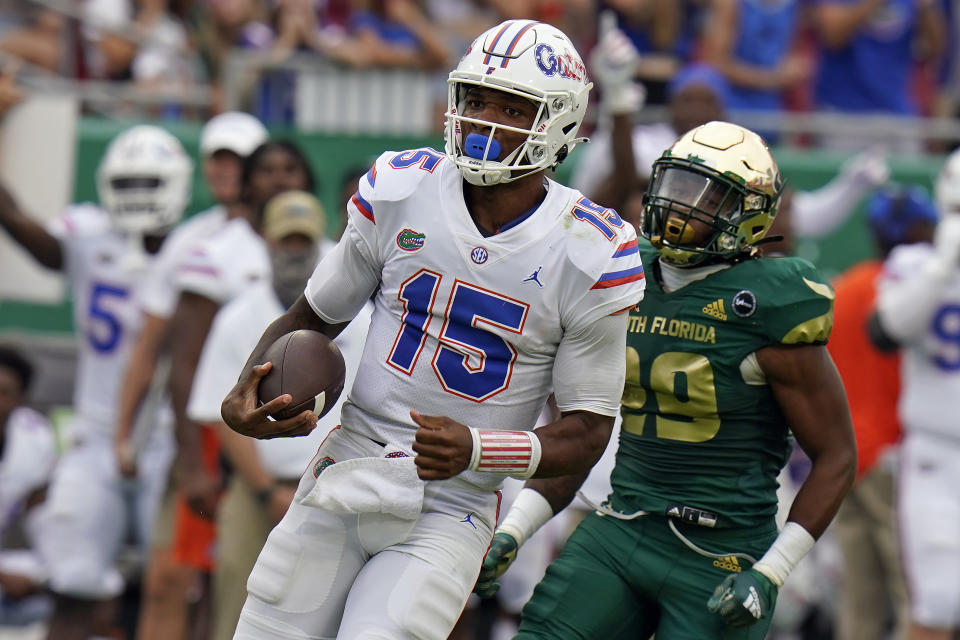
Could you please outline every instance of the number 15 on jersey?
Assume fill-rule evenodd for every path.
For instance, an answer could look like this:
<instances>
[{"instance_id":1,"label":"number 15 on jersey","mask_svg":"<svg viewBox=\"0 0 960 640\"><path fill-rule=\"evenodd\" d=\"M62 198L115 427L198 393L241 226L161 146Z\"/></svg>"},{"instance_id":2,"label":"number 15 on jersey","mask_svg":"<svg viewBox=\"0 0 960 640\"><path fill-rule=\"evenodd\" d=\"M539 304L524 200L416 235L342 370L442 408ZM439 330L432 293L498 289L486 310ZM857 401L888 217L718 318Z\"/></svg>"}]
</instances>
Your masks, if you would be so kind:
<instances>
[{"instance_id":1,"label":"number 15 on jersey","mask_svg":"<svg viewBox=\"0 0 960 640\"><path fill-rule=\"evenodd\" d=\"M402 325L387 361L390 366L408 375L412 374L426 343L428 329L439 294L449 292L438 343L432 359L433 370L445 391L480 403L508 387L517 353L511 344L484 327L494 327L521 335L529 308L529 304L460 280L455 280L450 288L442 287L443 275L423 268L402 283L397 297L403 305Z\"/></svg>"}]
</instances>

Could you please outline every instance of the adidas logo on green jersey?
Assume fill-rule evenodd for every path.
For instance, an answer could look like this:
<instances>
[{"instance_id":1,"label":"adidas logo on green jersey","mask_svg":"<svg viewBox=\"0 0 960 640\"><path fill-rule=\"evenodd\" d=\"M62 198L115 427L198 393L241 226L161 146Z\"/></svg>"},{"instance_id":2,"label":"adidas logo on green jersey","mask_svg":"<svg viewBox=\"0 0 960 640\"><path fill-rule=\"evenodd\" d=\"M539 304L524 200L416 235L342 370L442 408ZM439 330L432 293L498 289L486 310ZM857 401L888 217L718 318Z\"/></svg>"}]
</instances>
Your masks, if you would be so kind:
<instances>
[{"instance_id":1,"label":"adidas logo on green jersey","mask_svg":"<svg viewBox=\"0 0 960 640\"><path fill-rule=\"evenodd\" d=\"M727 319L727 315L725 311L723 298L708 304L702 308L702 312L719 320L726 321Z\"/></svg>"},{"instance_id":2,"label":"adidas logo on green jersey","mask_svg":"<svg viewBox=\"0 0 960 640\"><path fill-rule=\"evenodd\" d=\"M742 571L741 567L736 556L727 556L713 560L712 564L716 567L724 570L738 573Z\"/></svg>"}]
</instances>

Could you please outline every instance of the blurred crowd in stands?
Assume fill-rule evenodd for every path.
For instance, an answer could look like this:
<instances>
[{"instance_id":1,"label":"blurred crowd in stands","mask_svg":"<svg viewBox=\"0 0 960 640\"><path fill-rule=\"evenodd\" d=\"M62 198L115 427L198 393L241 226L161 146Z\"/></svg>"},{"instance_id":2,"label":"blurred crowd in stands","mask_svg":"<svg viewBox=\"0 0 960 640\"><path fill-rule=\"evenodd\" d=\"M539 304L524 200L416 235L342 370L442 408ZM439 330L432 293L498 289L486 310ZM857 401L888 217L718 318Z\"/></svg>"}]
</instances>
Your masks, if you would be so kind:
<instances>
[{"instance_id":1,"label":"blurred crowd in stands","mask_svg":"<svg viewBox=\"0 0 960 640\"><path fill-rule=\"evenodd\" d=\"M580 51L588 52L596 43L598 13L612 8L618 23L640 53L635 77L645 85L648 106L666 103L668 82L681 67L692 62L708 63L721 72L729 84L727 107L732 110L777 110L955 117L960 103L960 6L946 0L268 0L0 0L0 51L6 53L4 74L11 75L10 60L22 60L33 73L45 73L83 80L127 81L145 90L164 90L173 94L185 87L201 87L209 96L207 112L185 113L173 107L157 115L202 119L228 108L246 108L270 124L291 124L291 110L267 109L265 92L289 92L294 78L276 71L263 74L242 96L246 104L224 104L223 86L227 58L234 49L254 53L262 69L274 69L295 55L321 58L347 68L410 68L436 73L441 88L445 73L474 35L504 19L533 18L553 24L570 34ZM0 106L17 99L16 88L9 79L0 84Z\"/></svg>"}]
</instances>

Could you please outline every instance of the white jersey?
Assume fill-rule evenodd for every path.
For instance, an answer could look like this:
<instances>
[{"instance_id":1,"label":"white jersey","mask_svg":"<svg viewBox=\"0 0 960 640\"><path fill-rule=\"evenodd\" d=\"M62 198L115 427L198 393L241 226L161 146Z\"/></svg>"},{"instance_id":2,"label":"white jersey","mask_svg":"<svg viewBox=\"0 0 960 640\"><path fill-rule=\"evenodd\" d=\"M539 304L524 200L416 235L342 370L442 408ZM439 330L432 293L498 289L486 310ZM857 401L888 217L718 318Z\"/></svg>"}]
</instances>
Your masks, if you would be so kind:
<instances>
[{"instance_id":1,"label":"white jersey","mask_svg":"<svg viewBox=\"0 0 960 640\"><path fill-rule=\"evenodd\" d=\"M546 198L530 216L491 237L482 237L465 206L462 178L454 164L432 149L384 153L363 179L348 208L348 225L338 247L321 262L307 286L306 298L318 315L329 322L345 322L376 291L374 315L357 376L342 413L342 426L381 442L410 447L415 429L409 411L446 416L472 427L523 430L532 428L552 389L560 411L582 410L612 416L618 412L622 383L622 343L610 345L589 332L596 321L633 306L642 296L644 277L634 230L611 210L592 203L577 192L549 180ZM473 478L475 482L497 486L501 480ZM560 367L561 357L577 365ZM616 372L611 383L606 373Z\"/></svg>"},{"instance_id":2,"label":"white jersey","mask_svg":"<svg viewBox=\"0 0 960 640\"><path fill-rule=\"evenodd\" d=\"M179 268L191 254L193 246L212 236L228 222L226 211L223 206L217 205L192 216L172 230L166 239L157 257L155 266L148 274L142 286L142 303L144 311L154 316L165 319L171 317L174 311L179 297L178 278Z\"/></svg>"},{"instance_id":3,"label":"white jersey","mask_svg":"<svg viewBox=\"0 0 960 640\"><path fill-rule=\"evenodd\" d=\"M228 221L203 241L193 244L186 259L178 267L176 282L177 290L191 292L210 299L221 306L262 281L269 280L271 269L265 242L245 218L235 218Z\"/></svg>"},{"instance_id":4,"label":"white jersey","mask_svg":"<svg viewBox=\"0 0 960 640\"><path fill-rule=\"evenodd\" d=\"M5 443L0 456L0 540L8 526L22 512L24 500L34 491L43 487L48 483L56 458L56 446L52 427L46 417L32 409L22 406L12 410L5 427Z\"/></svg>"},{"instance_id":5,"label":"white jersey","mask_svg":"<svg viewBox=\"0 0 960 640\"><path fill-rule=\"evenodd\" d=\"M267 326L285 311L270 284L264 283L245 293L222 308L216 316L199 361L187 411L189 417L198 422L220 422L220 403L233 386L242 368ZM264 467L276 478L298 479L326 434L339 423L340 409L347 395L343 393L337 403L308 436L300 438L280 438L254 441ZM355 378L368 328L373 305L369 302L335 340L343 355L346 363L345 388L350 388Z\"/></svg>"},{"instance_id":6,"label":"white jersey","mask_svg":"<svg viewBox=\"0 0 960 640\"><path fill-rule=\"evenodd\" d=\"M87 422L112 433L117 411L120 386L130 350L141 325L140 301L137 288L155 259L112 226L107 212L94 205L82 204L68 207L60 218L53 222L51 232L60 239L66 257L65 270L72 291L75 330L78 337L78 365L74 398L74 411L85 418Z\"/></svg>"},{"instance_id":7,"label":"white jersey","mask_svg":"<svg viewBox=\"0 0 960 640\"><path fill-rule=\"evenodd\" d=\"M899 414L904 428L912 431L931 432L960 440L960 423L956 417L960 390L960 267L956 269L939 294L938 302L925 322L916 324L920 329L918 334L901 343L904 348L901 363L901 388L899 404ZM924 265L935 258L935 249L926 243L896 247L885 264L878 292L879 297L899 295L905 298L897 305L905 315L918 312L911 302L910 280L924 276Z\"/></svg>"}]
</instances>

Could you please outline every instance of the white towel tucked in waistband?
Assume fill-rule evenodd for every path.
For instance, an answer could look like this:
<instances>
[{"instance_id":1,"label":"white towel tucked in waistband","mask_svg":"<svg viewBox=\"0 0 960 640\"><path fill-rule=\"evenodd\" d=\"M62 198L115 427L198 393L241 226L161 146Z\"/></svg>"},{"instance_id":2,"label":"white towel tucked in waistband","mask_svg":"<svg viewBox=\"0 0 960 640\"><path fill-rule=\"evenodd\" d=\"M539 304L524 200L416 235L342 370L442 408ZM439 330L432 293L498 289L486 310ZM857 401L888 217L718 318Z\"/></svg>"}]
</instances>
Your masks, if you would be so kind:
<instances>
[{"instance_id":1,"label":"white towel tucked in waistband","mask_svg":"<svg viewBox=\"0 0 960 640\"><path fill-rule=\"evenodd\" d=\"M381 512L405 519L415 519L421 514L425 483L418 478L413 456L396 457L403 449L387 444L381 457L365 457L339 461L324 469L316 479L314 487L302 500L302 504L324 508L334 512L352 514Z\"/></svg>"}]
</instances>

